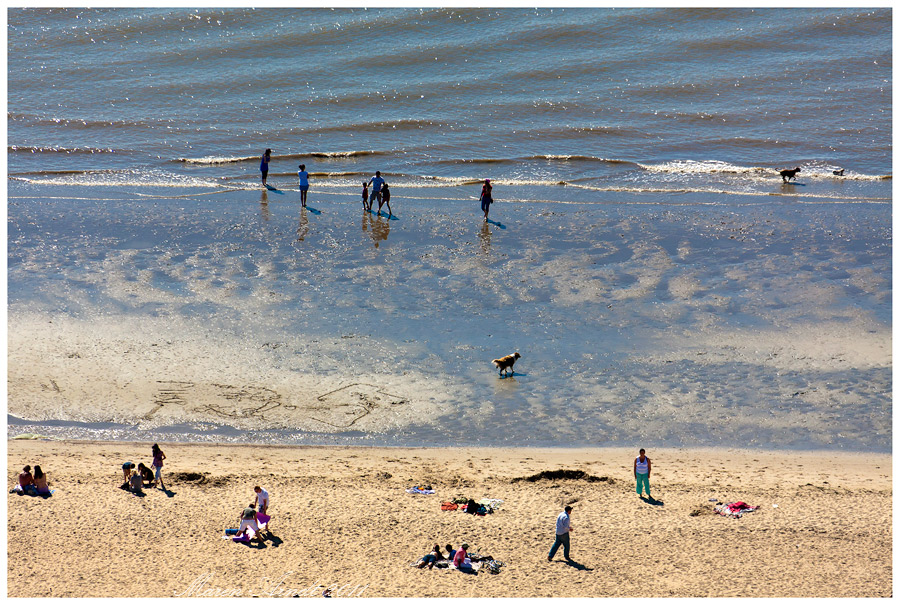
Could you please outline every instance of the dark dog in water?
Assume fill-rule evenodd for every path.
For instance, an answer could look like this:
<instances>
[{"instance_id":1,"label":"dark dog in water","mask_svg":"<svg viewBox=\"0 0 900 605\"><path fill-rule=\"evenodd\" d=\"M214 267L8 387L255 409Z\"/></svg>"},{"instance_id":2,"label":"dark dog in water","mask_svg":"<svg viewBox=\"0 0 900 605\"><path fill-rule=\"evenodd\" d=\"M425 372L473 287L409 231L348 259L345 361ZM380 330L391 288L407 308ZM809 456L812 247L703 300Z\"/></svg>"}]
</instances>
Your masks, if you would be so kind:
<instances>
[{"instance_id":1,"label":"dark dog in water","mask_svg":"<svg viewBox=\"0 0 900 605\"><path fill-rule=\"evenodd\" d=\"M842 169L836 170L833 171L833 174L837 176L843 176L844 171L843 167Z\"/></svg>"},{"instance_id":2,"label":"dark dog in water","mask_svg":"<svg viewBox=\"0 0 900 605\"><path fill-rule=\"evenodd\" d=\"M794 179L797 173L801 172L801 169L798 167L794 169L781 170L780 174L782 178L785 183L789 182L790 179Z\"/></svg>"}]
</instances>

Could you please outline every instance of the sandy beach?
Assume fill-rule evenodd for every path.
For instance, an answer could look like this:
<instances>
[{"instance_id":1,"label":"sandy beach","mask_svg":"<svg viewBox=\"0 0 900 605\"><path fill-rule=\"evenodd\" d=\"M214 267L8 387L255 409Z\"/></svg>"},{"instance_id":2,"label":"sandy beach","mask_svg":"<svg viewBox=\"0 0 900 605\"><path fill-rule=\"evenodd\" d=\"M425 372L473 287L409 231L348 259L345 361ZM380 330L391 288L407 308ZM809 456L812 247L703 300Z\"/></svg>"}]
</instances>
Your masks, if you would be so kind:
<instances>
[{"instance_id":1,"label":"sandy beach","mask_svg":"<svg viewBox=\"0 0 900 605\"><path fill-rule=\"evenodd\" d=\"M24 464L39 464L49 473L54 494L49 500L8 494L8 596L38 597L320 596L325 587L339 589L337 596L374 597L884 597L892 593L892 475L890 454L694 449L650 449L654 503L639 498L634 491L631 449L404 449L192 444L161 444L167 456L164 476L168 492L150 488L143 499L119 489L123 461L150 463L150 443L9 440L8 445L8 490ZM504 562L500 574L467 575L451 570L420 570L410 566L435 543L469 544L472 551ZM257 483L271 493L272 534L262 548L221 539L250 501ZM553 539L555 518L566 504L573 504L572 562L546 560ZM483 518L441 509L441 503L459 496L503 499L500 510ZM715 502L741 501L760 508L735 520L714 513ZM580 471L581 478L528 480L541 473L563 470ZM407 487L430 484L436 495L412 495Z\"/></svg>"}]
</instances>

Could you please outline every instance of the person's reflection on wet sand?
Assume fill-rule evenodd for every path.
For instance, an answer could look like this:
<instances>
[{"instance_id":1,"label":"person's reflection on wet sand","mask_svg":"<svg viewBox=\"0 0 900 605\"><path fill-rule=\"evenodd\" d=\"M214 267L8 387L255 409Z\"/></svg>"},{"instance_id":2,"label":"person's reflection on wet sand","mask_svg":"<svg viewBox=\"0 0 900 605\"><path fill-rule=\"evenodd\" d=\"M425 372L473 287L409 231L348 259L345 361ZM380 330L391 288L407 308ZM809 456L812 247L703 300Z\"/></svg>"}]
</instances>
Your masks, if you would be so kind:
<instances>
[{"instance_id":1,"label":"person's reflection on wet sand","mask_svg":"<svg viewBox=\"0 0 900 605\"><path fill-rule=\"evenodd\" d=\"M304 239L308 234L309 229L308 222L308 218L307 211L305 207L301 208L299 225L297 231L298 241L304 241Z\"/></svg>"},{"instance_id":2,"label":"person's reflection on wet sand","mask_svg":"<svg viewBox=\"0 0 900 605\"><path fill-rule=\"evenodd\" d=\"M386 241L390 231L390 218L386 219L379 215L374 221L372 227L372 236L376 249L379 245L379 241Z\"/></svg>"},{"instance_id":3,"label":"person's reflection on wet sand","mask_svg":"<svg viewBox=\"0 0 900 605\"><path fill-rule=\"evenodd\" d=\"M270 215L268 205L268 195L267 190L263 190L261 194L260 204L261 216L264 221L269 221Z\"/></svg>"},{"instance_id":4,"label":"person's reflection on wet sand","mask_svg":"<svg viewBox=\"0 0 900 605\"><path fill-rule=\"evenodd\" d=\"M491 245L491 236L490 223L486 221L482 224L481 229L479 233L479 238L482 251L486 255L490 253Z\"/></svg>"}]
</instances>

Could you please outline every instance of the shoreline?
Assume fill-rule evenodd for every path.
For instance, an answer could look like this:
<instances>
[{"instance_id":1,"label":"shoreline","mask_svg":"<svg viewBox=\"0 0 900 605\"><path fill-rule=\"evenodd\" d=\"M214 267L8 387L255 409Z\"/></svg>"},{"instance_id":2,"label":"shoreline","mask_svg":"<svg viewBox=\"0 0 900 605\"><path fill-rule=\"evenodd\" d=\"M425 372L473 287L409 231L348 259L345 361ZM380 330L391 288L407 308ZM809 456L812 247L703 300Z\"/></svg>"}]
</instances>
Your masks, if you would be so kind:
<instances>
[{"instance_id":1,"label":"shoreline","mask_svg":"<svg viewBox=\"0 0 900 605\"><path fill-rule=\"evenodd\" d=\"M42 464L56 492L47 500L8 494L8 596L225 596L237 592L246 596L322 596L316 586L347 587L345 597L592 597L888 596L891 592L892 455L857 452L795 452L709 448L646 448L653 463L651 482L656 504L636 497L630 464L638 448L448 448L186 444L160 443L168 458L162 474L169 492L148 489L142 499L120 490L122 461L149 462L149 443L129 442L8 440L8 486L24 464ZM500 574L471 576L450 570L420 570L409 566L432 545L467 541L474 551L505 562ZM271 492L274 537L261 549L220 539L251 499L256 483ZM573 504L572 565L547 560L555 518L565 504ZM440 503L460 496L503 499L498 511L482 518L440 509ZM760 508L735 520L714 514L710 497L723 502L742 501ZM543 472L562 470L583 471L574 479L531 479ZM438 492L432 496L408 495L407 488L428 483ZM70 574L45 574L56 568L75 570Z\"/></svg>"}]
</instances>

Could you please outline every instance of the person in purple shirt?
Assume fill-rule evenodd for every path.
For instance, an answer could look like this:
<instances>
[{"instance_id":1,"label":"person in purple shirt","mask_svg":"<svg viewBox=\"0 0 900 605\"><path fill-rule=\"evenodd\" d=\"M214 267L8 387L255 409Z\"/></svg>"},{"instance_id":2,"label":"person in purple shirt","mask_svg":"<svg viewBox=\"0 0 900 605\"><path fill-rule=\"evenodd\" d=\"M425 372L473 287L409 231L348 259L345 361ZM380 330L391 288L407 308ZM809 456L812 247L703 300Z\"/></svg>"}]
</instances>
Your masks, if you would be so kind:
<instances>
[{"instance_id":1,"label":"person in purple shirt","mask_svg":"<svg viewBox=\"0 0 900 605\"><path fill-rule=\"evenodd\" d=\"M154 484L158 483L161 489L165 490L161 476L161 470L163 465L163 461L166 457L158 445L157 443L152 446L153 461L151 466L155 468L155 478Z\"/></svg>"}]
</instances>

